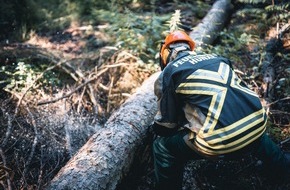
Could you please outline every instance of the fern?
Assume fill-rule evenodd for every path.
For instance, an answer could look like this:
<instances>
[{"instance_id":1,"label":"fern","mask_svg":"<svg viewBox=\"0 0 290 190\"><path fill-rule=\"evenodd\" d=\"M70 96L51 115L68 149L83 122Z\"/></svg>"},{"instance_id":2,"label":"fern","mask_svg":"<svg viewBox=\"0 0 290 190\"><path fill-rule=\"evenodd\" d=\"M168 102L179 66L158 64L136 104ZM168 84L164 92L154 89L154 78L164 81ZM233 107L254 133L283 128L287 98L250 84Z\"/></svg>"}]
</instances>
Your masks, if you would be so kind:
<instances>
[{"instance_id":1,"label":"fern","mask_svg":"<svg viewBox=\"0 0 290 190\"><path fill-rule=\"evenodd\" d=\"M95 18L104 22L108 22L110 24L109 28L105 29L107 34L111 36L112 41L116 44L110 44L120 48L129 50L136 55L140 55L145 62L149 61L147 60L153 58L156 51L156 43L161 37L162 31L166 30L164 24L168 20L170 19L170 16L163 16L157 15L153 12L147 13L143 13L134 12L128 8L124 8L122 11L118 11L117 7L112 6L112 9L116 11L113 12L104 10L94 10L93 14Z\"/></svg>"},{"instance_id":2,"label":"fern","mask_svg":"<svg viewBox=\"0 0 290 190\"><path fill-rule=\"evenodd\" d=\"M278 22L283 22L283 21L287 23L290 17L290 10L289 12L290 3L285 3L287 4L273 5L265 7L266 12L269 14L276 15L270 19L268 20L273 23Z\"/></svg>"},{"instance_id":3,"label":"fern","mask_svg":"<svg viewBox=\"0 0 290 190\"><path fill-rule=\"evenodd\" d=\"M245 17L252 18L254 21L254 19L257 20L257 19L262 20L262 21L267 19L267 13L263 10L265 9L257 8L245 8L241 10L238 10L236 14L242 18Z\"/></svg>"},{"instance_id":4,"label":"fern","mask_svg":"<svg viewBox=\"0 0 290 190\"><path fill-rule=\"evenodd\" d=\"M169 31L172 32L178 30L180 30L179 26L181 25L181 15L180 10L175 10L175 14L174 12L169 22Z\"/></svg>"},{"instance_id":5,"label":"fern","mask_svg":"<svg viewBox=\"0 0 290 190\"><path fill-rule=\"evenodd\" d=\"M285 12L289 12L288 9L290 7L290 3L285 3L287 4L273 5L272 5L265 7L265 10L269 12L278 12L280 11Z\"/></svg>"}]
</instances>

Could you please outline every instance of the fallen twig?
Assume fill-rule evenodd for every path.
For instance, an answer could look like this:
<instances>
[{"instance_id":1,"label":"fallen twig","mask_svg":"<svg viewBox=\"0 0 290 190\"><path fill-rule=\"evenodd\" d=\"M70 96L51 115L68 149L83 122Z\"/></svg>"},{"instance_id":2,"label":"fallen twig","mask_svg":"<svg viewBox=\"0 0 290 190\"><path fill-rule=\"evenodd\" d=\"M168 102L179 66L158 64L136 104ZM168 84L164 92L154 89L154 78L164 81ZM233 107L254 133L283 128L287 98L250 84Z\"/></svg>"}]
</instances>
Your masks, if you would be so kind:
<instances>
[{"instance_id":1,"label":"fallen twig","mask_svg":"<svg viewBox=\"0 0 290 190\"><path fill-rule=\"evenodd\" d=\"M2 175L1 178L2 181L5 177L7 185L7 187L5 184L1 184L5 186L4 188L8 190L12 190L12 186L11 184L9 172L12 170L5 166L7 165L5 156L3 152L2 148L0 148L0 153L2 161L1 167L0 169L4 171L4 175L2 180Z\"/></svg>"},{"instance_id":2,"label":"fallen twig","mask_svg":"<svg viewBox=\"0 0 290 190\"><path fill-rule=\"evenodd\" d=\"M273 102L267 104L266 106L270 106L279 102L280 101L289 100L290 98L290 96L287 96L287 97L277 100Z\"/></svg>"},{"instance_id":3,"label":"fallen twig","mask_svg":"<svg viewBox=\"0 0 290 190\"><path fill-rule=\"evenodd\" d=\"M80 85L72 91L60 97L47 101L43 101L39 102L36 104L37 106L51 103L54 103L62 99L66 98L70 96L77 91L89 83L95 80L101 75L109 69L107 68L104 69L95 76L89 79Z\"/></svg>"},{"instance_id":4,"label":"fallen twig","mask_svg":"<svg viewBox=\"0 0 290 190\"><path fill-rule=\"evenodd\" d=\"M95 94L94 91L94 89L91 84L88 84L88 92L87 92L89 96L91 101L93 104L95 108L95 112L96 110L99 111L99 108L100 106L97 101L94 94Z\"/></svg>"},{"instance_id":5,"label":"fallen twig","mask_svg":"<svg viewBox=\"0 0 290 190\"><path fill-rule=\"evenodd\" d=\"M114 81L114 77L111 77L111 80L108 94L107 109L107 113L110 113L110 105L111 101L110 103L109 98L111 94Z\"/></svg>"},{"instance_id":6,"label":"fallen twig","mask_svg":"<svg viewBox=\"0 0 290 190\"><path fill-rule=\"evenodd\" d=\"M125 63L116 63L118 64L110 65L105 65L104 67L108 68L112 68L122 66L127 66L131 64Z\"/></svg>"},{"instance_id":7,"label":"fallen twig","mask_svg":"<svg viewBox=\"0 0 290 190\"><path fill-rule=\"evenodd\" d=\"M39 75L36 78L31 84L30 86L29 86L25 89L23 94L19 98L15 111L14 115L16 116L18 114L18 110L21 103L23 99L28 92L34 85L38 80L42 78L45 73L66 62L66 60L62 61L61 61L57 64L53 66L49 67Z\"/></svg>"},{"instance_id":8,"label":"fallen twig","mask_svg":"<svg viewBox=\"0 0 290 190\"><path fill-rule=\"evenodd\" d=\"M28 170L28 168L31 162L35 152L36 146L38 142L39 134L37 128L36 122L33 115L29 109L28 106L26 109L31 118L33 129L34 127L34 132L35 134L32 146L31 151L28 158L26 163L25 166L23 173L23 177L25 177Z\"/></svg>"},{"instance_id":9,"label":"fallen twig","mask_svg":"<svg viewBox=\"0 0 290 190\"><path fill-rule=\"evenodd\" d=\"M85 86L81 94L78 98L78 104L77 109L77 113L80 113L82 100L85 92L86 91L86 87Z\"/></svg>"},{"instance_id":10,"label":"fallen twig","mask_svg":"<svg viewBox=\"0 0 290 190\"><path fill-rule=\"evenodd\" d=\"M6 115L7 115L8 119L7 123L8 127L7 125L7 130L5 136L5 137L1 144L1 148L5 146L7 143L10 136L12 132L13 125L12 124L12 120L13 120L11 116L7 113L5 111L3 108L1 108L3 113Z\"/></svg>"}]
</instances>

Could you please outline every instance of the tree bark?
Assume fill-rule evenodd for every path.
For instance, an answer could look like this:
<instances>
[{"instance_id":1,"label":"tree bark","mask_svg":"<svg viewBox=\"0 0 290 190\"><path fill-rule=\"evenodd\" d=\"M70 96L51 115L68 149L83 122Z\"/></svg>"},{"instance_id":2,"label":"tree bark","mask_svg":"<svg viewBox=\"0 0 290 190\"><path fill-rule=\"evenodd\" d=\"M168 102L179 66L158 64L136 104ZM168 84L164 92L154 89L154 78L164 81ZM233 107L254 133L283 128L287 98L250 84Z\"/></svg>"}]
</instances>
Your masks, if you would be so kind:
<instances>
[{"instance_id":1,"label":"tree bark","mask_svg":"<svg viewBox=\"0 0 290 190\"><path fill-rule=\"evenodd\" d=\"M156 73L146 80L136 93L131 97L109 118L104 127L99 130L99 132L92 136L90 139L66 165L58 173L47 188L52 190L59 189L107 189L115 189L117 184L128 171L135 155L137 149L145 138L148 127L150 125L157 110L156 100L154 95L153 84L159 74L160 73Z\"/></svg>"},{"instance_id":2,"label":"tree bark","mask_svg":"<svg viewBox=\"0 0 290 190\"><path fill-rule=\"evenodd\" d=\"M232 11L233 6L232 5L229 0L217 0L213 5L209 12L207 14L203 19L194 29L189 35L195 42L197 46L204 46L212 44L220 32L228 21Z\"/></svg>"},{"instance_id":3,"label":"tree bark","mask_svg":"<svg viewBox=\"0 0 290 190\"><path fill-rule=\"evenodd\" d=\"M58 173L47 187L46 190L65 189L79 189L110 190L116 189L118 184L128 172L133 161L136 153L146 136L148 127L152 122L157 110L157 106L155 96L153 90L154 82L160 73L156 73L146 80L136 93L123 104L109 119L101 130L92 136L88 142L70 160ZM230 0L218 0L213 6L209 13L191 34L191 36L194 40L206 43L212 43L217 32L221 30L228 18L229 14L225 14L229 11L230 4ZM200 34L209 34L211 38L200 38ZM217 24L211 26L213 18Z\"/></svg>"}]
</instances>

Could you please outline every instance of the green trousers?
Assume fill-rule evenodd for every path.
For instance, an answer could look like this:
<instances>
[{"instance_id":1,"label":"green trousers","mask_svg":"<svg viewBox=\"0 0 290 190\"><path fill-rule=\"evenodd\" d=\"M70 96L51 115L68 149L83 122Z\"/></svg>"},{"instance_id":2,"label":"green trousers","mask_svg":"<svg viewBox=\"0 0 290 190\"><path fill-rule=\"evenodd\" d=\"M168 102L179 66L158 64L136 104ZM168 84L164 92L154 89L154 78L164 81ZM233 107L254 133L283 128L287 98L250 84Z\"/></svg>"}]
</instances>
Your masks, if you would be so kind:
<instances>
[{"instance_id":1,"label":"green trousers","mask_svg":"<svg viewBox=\"0 0 290 190\"><path fill-rule=\"evenodd\" d=\"M167 137L157 137L153 143L154 166L155 170L156 184L156 190L178 190L182 189L182 185L184 164L189 160L205 159L198 154L188 146L185 142L183 138L187 133L187 131L183 130L174 135ZM245 156L245 154L251 154L256 157L263 162L263 166L268 167L264 169L267 169L274 176L280 176L285 174L290 171L289 161L279 147L265 134L258 139L246 147L236 152L225 155L225 158L233 159Z\"/></svg>"}]
</instances>

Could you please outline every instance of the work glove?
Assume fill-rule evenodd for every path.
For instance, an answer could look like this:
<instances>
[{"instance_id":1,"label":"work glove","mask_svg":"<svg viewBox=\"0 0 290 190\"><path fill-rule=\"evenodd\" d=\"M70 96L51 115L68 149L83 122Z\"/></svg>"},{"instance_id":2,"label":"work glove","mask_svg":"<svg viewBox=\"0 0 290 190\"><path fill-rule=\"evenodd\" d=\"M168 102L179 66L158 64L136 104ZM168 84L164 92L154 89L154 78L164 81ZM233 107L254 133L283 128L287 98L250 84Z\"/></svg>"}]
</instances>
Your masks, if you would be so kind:
<instances>
[{"instance_id":1,"label":"work glove","mask_svg":"<svg viewBox=\"0 0 290 190\"><path fill-rule=\"evenodd\" d=\"M178 128L168 128L158 124L154 122L152 126L154 133L159 136L166 137L172 136L172 135L176 134L176 133L178 130Z\"/></svg>"}]
</instances>

